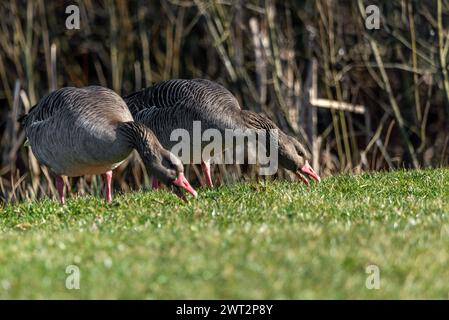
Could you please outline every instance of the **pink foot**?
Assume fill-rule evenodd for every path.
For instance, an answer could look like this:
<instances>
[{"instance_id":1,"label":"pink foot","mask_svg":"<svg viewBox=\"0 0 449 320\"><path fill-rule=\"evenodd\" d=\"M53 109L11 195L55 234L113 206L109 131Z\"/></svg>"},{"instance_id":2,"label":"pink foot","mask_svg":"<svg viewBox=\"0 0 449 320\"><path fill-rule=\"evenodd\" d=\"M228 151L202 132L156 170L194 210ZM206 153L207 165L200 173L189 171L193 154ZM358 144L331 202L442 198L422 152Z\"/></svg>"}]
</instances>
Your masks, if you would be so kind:
<instances>
[{"instance_id":1,"label":"pink foot","mask_svg":"<svg viewBox=\"0 0 449 320\"><path fill-rule=\"evenodd\" d=\"M55 180L56 187L59 195L61 205L63 205L65 204L64 191L64 182L62 177L61 176L57 176Z\"/></svg>"},{"instance_id":2,"label":"pink foot","mask_svg":"<svg viewBox=\"0 0 449 320\"><path fill-rule=\"evenodd\" d=\"M206 180L206 184L210 187L213 187L213 184L211 176L210 167L210 163L207 161L202 161L201 164L202 170Z\"/></svg>"},{"instance_id":3,"label":"pink foot","mask_svg":"<svg viewBox=\"0 0 449 320\"><path fill-rule=\"evenodd\" d=\"M112 174L112 170L108 171L102 176L104 177L106 186L105 187L105 198L108 204L112 202L112 192L111 188Z\"/></svg>"}]
</instances>

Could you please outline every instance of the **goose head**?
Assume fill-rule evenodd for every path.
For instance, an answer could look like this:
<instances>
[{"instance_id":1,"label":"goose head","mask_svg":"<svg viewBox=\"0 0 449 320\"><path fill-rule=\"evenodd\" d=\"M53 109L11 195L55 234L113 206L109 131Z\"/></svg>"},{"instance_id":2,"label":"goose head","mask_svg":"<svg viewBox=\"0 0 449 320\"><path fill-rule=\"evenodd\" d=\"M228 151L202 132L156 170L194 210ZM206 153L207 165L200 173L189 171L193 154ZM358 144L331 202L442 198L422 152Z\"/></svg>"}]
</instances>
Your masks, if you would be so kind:
<instances>
[{"instance_id":1,"label":"goose head","mask_svg":"<svg viewBox=\"0 0 449 320\"><path fill-rule=\"evenodd\" d=\"M307 185L309 184L309 177L317 182L321 181L320 177L310 165L309 162L311 158L311 155L301 143L293 137L283 134L279 138L279 161L280 165L286 169L294 172L297 177Z\"/></svg>"},{"instance_id":2,"label":"goose head","mask_svg":"<svg viewBox=\"0 0 449 320\"><path fill-rule=\"evenodd\" d=\"M184 168L182 163L180 159L167 150L161 148L159 155L159 157L153 158L151 169L151 173L155 175L161 182L168 186L172 186L175 194L182 199L186 200L183 190L191 194L195 197L197 197L197 191L193 188L185 177L184 172Z\"/></svg>"},{"instance_id":3,"label":"goose head","mask_svg":"<svg viewBox=\"0 0 449 320\"><path fill-rule=\"evenodd\" d=\"M184 176L184 168L181 160L169 151L163 148L157 138L151 130L141 123L132 121L120 123L117 130L119 136L124 139L133 148L137 150L150 174L154 175L159 181L168 186L172 186L176 195L182 199L186 200L183 190L190 193L197 198L197 193Z\"/></svg>"}]
</instances>

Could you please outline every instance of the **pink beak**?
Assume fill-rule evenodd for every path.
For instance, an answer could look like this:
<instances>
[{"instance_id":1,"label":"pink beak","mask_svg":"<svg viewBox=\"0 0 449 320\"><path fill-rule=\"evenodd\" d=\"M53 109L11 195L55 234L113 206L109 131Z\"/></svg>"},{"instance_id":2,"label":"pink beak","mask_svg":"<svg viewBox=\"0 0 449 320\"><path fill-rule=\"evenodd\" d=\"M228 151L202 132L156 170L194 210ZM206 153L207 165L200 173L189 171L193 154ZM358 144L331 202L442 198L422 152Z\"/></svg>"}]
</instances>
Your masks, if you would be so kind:
<instances>
[{"instance_id":1,"label":"pink beak","mask_svg":"<svg viewBox=\"0 0 449 320\"><path fill-rule=\"evenodd\" d=\"M194 188L193 188L185 177L183 173L180 173L178 177L174 182L173 180L173 184L185 190L190 193L195 197L197 197L197 193ZM178 193L177 195L179 196Z\"/></svg>"},{"instance_id":2,"label":"pink beak","mask_svg":"<svg viewBox=\"0 0 449 320\"><path fill-rule=\"evenodd\" d=\"M296 174L306 185L309 185L309 181L307 179L303 174L305 174L313 179L318 182L322 181L321 180L317 173L314 170L309 164L307 161L305 164Z\"/></svg>"}]
</instances>

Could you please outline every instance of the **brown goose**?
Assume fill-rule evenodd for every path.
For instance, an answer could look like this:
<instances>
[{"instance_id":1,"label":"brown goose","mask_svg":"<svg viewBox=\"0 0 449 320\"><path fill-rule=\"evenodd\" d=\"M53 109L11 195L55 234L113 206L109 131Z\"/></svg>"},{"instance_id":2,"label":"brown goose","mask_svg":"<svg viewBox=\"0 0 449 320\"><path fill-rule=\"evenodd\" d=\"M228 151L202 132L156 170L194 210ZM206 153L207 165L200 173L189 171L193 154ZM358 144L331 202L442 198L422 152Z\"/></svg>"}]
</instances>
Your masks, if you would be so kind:
<instances>
[{"instance_id":1,"label":"brown goose","mask_svg":"<svg viewBox=\"0 0 449 320\"><path fill-rule=\"evenodd\" d=\"M39 162L47 166L56 176L56 183L61 203L64 204L64 184L61 176L79 176L89 174L103 174L106 180L106 198L107 202L112 202L111 187L112 170L125 160L133 149L137 150L149 171L164 183L168 185L173 185L178 196L182 197L182 188L196 196L196 192L185 178L181 161L171 153L163 148L151 130L142 124L134 121L125 103L121 97L109 89L97 86L90 86L82 88L66 87L53 92L45 97L24 116L19 119L23 124L28 142Z\"/></svg>"},{"instance_id":2,"label":"brown goose","mask_svg":"<svg viewBox=\"0 0 449 320\"><path fill-rule=\"evenodd\" d=\"M296 173L301 180L308 184L307 176L319 182L320 178L308 163L310 155L302 145L294 138L285 134L266 116L250 111L242 110L236 98L225 88L217 83L203 79L186 80L182 79L175 79L161 82L153 86L134 93L124 98L135 120L141 122L153 130L165 148L171 149L176 142L170 140L170 133L179 128L187 129L192 137L193 121L201 121L201 130L204 131L211 128L219 130L223 133L225 129L248 129L264 130L277 129L279 134L278 141L278 150L279 162L281 166ZM202 167L207 184L212 187L209 159L202 159Z\"/></svg>"}]
</instances>

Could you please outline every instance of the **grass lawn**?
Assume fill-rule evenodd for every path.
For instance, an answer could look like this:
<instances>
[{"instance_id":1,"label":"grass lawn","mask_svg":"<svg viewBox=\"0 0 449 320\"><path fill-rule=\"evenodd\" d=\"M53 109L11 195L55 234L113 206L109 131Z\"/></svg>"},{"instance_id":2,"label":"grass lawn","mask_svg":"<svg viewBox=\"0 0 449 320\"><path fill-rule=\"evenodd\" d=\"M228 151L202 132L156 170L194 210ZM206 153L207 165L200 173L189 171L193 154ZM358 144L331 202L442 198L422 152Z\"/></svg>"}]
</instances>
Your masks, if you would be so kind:
<instances>
[{"instance_id":1,"label":"grass lawn","mask_svg":"<svg viewBox=\"0 0 449 320\"><path fill-rule=\"evenodd\" d=\"M344 298L449 298L449 170L439 169L331 177L308 189L302 184L289 182L273 182L235 185L200 191L198 199L184 204L173 195L164 191L116 195L113 204L107 206L100 198L88 197L69 199L65 208L50 200L0 208L0 298L192 298L199 299L222 298L273 298L277 299ZM80 290L70 290L65 287L68 265L77 265L80 271ZM380 289L370 291L365 284L368 276L366 267L375 264L380 270Z\"/></svg>"}]
</instances>

